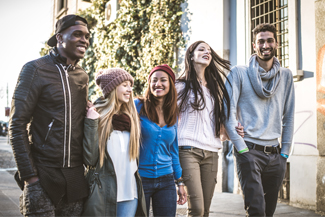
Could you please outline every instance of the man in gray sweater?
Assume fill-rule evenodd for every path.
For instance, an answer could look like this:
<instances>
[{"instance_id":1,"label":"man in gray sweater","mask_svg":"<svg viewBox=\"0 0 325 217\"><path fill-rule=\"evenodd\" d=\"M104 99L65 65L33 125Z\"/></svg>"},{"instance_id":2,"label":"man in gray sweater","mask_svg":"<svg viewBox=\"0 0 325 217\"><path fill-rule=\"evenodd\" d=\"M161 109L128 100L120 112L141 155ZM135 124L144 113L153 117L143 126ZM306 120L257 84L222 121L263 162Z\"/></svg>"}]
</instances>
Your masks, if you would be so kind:
<instances>
[{"instance_id":1,"label":"man in gray sweater","mask_svg":"<svg viewBox=\"0 0 325 217\"><path fill-rule=\"evenodd\" d=\"M237 170L239 179L244 196L245 204L245 208L248 216L273 216L276 207L278 194L285 173L287 160L291 146L294 128L294 109L295 105L294 86L292 74L289 69L280 67L278 59L274 57L278 44L276 36L276 30L274 26L270 24L260 24L253 31L253 35L254 39L253 46L256 53L251 56L248 66L236 66L231 69L226 84L227 89L231 97L231 105L229 109L229 118L225 125L228 134L236 149L235 154L237 162ZM243 138L237 134L235 127L239 121L243 125L245 134Z\"/></svg>"}]
</instances>

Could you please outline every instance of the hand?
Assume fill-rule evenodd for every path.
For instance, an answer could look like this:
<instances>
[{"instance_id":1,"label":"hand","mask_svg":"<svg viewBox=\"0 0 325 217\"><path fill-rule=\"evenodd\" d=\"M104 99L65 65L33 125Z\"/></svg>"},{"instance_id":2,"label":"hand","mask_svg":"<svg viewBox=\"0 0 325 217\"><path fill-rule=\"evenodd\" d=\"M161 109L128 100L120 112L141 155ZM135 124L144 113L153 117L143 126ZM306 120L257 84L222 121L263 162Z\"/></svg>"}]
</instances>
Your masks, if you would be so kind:
<instances>
[{"instance_id":1,"label":"hand","mask_svg":"<svg viewBox=\"0 0 325 217\"><path fill-rule=\"evenodd\" d=\"M30 178L26 180L25 181L25 186L27 184L28 185L33 183L39 180L40 179L36 176Z\"/></svg>"},{"instance_id":2,"label":"hand","mask_svg":"<svg viewBox=\"0 0 325 217\"><path fill-rule=\"evenodd\" d=\"M235 127L238 134L239 135L243 138L244 136L244 127L239 123L241 122L238 122L238 126Z\"/></svg>"},{"instance_id":3,"label":"hand","mask_svg":"<svg viewBox=\"0 0 325 217\"><path fill-rule=\"evenodd\" d=\"M94 106L91 101L87 100L89 101L87 101L86 112L88 112L89 108Z\"/></svg>"},{"instance_id":4,"label":"hand","mask_svg":"<svg viewBox=\"0 0 325 217\"><path fill-rule=\"evenodd\" d=\"M181 186L178 186L178 190L177 194L178 192L178 198L179 196L177 203L177 204L182 205L186 203L187 201L187 194L183 185L179 185Z\"/></svg>"},{"instance_id":5,"label":"hand","mask_svg":"<svg viewBox=\"0 0 325 217\"><path fill-rule=\"evenodd\" d=\"M99 118L100 115L99 114L96 110L97 109L93 106L89 108L88 109L86 116L87 118L91 119L95 119Z\"/></svg>"},{"instance_id":6,"label":"hand","mask_svg":"<svg viewBox=\"0 0 325 217\"><path fill-rule=\"evenodd\" d=\"M228 135L224 126L225 125L221 125L220 132L220 139L222 142L225 141L230 140L229 136Z\"/></svg>"}]
</instances>

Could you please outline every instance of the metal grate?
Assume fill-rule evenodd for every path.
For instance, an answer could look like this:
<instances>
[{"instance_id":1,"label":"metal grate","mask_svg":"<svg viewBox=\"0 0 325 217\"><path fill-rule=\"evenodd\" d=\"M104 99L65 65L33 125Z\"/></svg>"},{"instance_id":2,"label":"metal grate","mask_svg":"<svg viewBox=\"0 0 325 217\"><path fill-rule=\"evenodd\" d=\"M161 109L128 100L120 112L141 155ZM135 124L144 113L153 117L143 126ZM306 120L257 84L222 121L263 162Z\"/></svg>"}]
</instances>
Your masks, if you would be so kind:
<instances>
[{"instance_id":1,"label":"metal grate","mask_svg":"<svg viewBox=\"0 0 325 217\"><path fill-rule=\"evenodd\" d=\"M288 24L288 0L251 0L251 27L252 31L258 24L269 23L275 25L277 32L277 40L279 45L277 50L276 55L280 62L282 67L289 67L289 50L288 43L289 45ZM252 37L253 39L253 34Z\"/></svg>"}]
</instances>

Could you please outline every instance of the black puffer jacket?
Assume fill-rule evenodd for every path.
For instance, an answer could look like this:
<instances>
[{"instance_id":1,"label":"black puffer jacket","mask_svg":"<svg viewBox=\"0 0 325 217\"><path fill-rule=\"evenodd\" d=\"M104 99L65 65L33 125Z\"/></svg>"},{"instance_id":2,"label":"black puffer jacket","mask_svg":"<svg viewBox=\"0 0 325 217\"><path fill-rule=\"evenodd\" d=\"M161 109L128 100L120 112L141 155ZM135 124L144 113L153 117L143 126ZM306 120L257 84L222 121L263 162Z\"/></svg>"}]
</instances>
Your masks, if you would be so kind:
<instances>
[{"instance_id":1,"label":"black puffer jacket","mask_svg":"<svg viewBox=\"0 0 325 217\"><path fill-rule=\"evenodd\" d=\"M58 54L54 48L50 54L28 63L23 67L18 79L16 88L14 92L12 103L10 121L10 139L21 180L25 180L38 174L35 165L40 164L50 167L62 168L79 166L83 164L82 157L82 147L84 119L87 102L88 88L89 77L80 66L65 65L66 59ZM29 127L27 123L31 123Z\"/></svg>"}]
</instances>

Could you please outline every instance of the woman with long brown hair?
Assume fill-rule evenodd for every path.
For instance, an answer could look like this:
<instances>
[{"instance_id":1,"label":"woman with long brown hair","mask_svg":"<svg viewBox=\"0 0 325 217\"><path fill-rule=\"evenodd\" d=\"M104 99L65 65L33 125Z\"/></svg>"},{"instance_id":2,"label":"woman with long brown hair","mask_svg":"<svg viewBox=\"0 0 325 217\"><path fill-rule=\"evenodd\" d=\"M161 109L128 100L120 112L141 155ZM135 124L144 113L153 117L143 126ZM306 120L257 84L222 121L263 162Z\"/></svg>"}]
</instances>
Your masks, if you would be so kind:
<instances>
[{"instance_id":1,"label":"woman with long brown hair","mask_svg":"<svg viewBox=\"0 0 325 217\"><path fill-rule=\"evenodd\" d=\"M180 163L183 169L183 179L186 186L189 197L188 206L188 212L189 216L208 216L217 178L218 160L218 150L222 148L221 140L226 139L226 134L223 125L227 116L225 112L224 106L230 107L230 97L225 87L226 71L230 70L230 62L221 58L217 54L208 44L203 41L197 41L188 48L185 55L185 70L176 83L176 88L178 92L178 104L180 111L180 115L178 127L178 138ZM237 129L242 136L242 126Z\"/></svg>"},{"instance_id":2,"label":"woman with long brown hair","mask_svg":"<svg viewBox=\"0 0 325 217\"><path fill-rule=\"evenodd\" d=\"M148 86L143 97L135 100L136 107L140 115L141 131L142 135L141 142L139 164L139 172L141 177L146 200L147 212L149 216L150 199L151 199L154 216L175 216L177 203L184 204L187 199L183 184L180 180L182 180L182 170L180 166L178 152L177 127L178 110L177 105L177 93L175 87L175 76L173 71L168 65L164 64L156 67L152 69L148 77ZM179 200L177 201L176 189L174 180L177 180Z\"/></svg>"}]
</instances>

